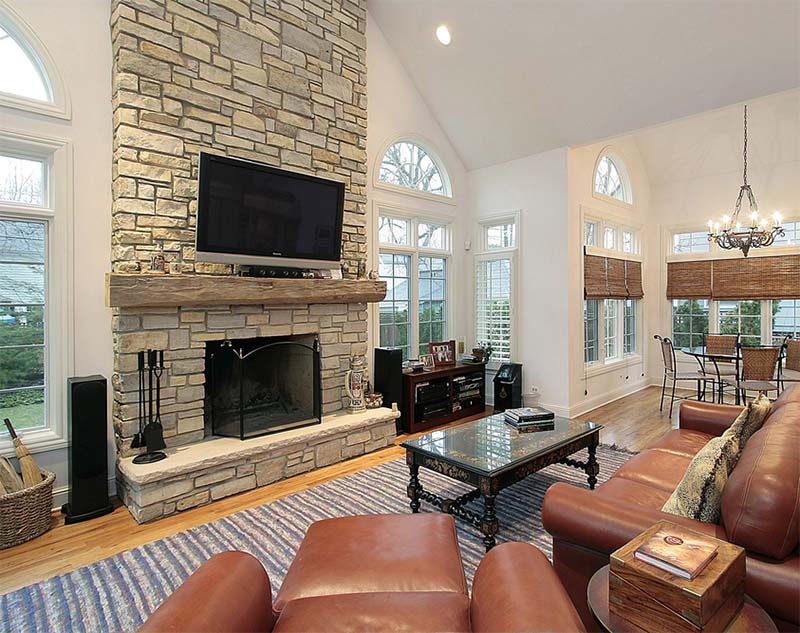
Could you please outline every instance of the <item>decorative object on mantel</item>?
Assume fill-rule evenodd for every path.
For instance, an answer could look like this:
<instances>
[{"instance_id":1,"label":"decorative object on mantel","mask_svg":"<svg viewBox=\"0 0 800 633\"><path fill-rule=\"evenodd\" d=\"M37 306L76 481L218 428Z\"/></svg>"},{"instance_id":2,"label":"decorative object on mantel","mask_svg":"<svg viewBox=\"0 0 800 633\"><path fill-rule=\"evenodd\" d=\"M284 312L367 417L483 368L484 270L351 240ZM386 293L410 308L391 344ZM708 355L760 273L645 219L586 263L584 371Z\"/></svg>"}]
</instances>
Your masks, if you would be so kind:
<instances>
[{"instance_id":1,"label":"decorative object on mantel","mask_svg":"<svg viewBox=\"0 0 800 633\"><path fill-rule=\"evenodd\" d=\"M155 273L167 273L167 267L166 260L163 249L163 245L159 244L151 257L150 268L150 272Z\"/></svg>"},{"instance_id":2,"label":"decorative object on mantel","mask_svg":"<svg viewBox=\"0 0 800 633\"><path fill-rule=\"evenodd\" d=\"M723 216L720 223L709 220L708 240L714 242L721 248L727 250L740 249L746 258L750 249L771 246L776 237L785 235L781 225L782 217L780 213L776 211L770 219L759 217L757 201L747 180L747 106L744 107L743 183L740 189L732 217L727 215ZM743 198L746 193L750 209L750 226L742 226L739 217Z\"/></svg>"},{"instance_id":3,"label":"decorative object on mantel","mask_svg":"<svg viewBox=\"0 0 800 633\"><path fill-rule=\"evenodd\" d=\"M349 412L354 413L364 411L366 407L364 396L365 358L359 354L350 358L350 369L346 371L345 381L346 393L350 399Z\"/></svg>"},{"instance_id":4,"label":"decorative object on mantel","mask_svg":"<svg viewBox=\"0 0 800 633\"><path fill-rule=\"evenodd\" d=\"M161 391L161 379L164 369L163 359L164 355L163 350L147 350L138 352L139 431L133 438L131 448L145 447L147 451L133 458L133 464L147 464L166 459L166 454L162 452L166 445L163 438L163 428L160 415ZM145 370L148 375L145 383ZM147 389L147 395L145 400L145 389Z\"/></svg>"}]
</instances>

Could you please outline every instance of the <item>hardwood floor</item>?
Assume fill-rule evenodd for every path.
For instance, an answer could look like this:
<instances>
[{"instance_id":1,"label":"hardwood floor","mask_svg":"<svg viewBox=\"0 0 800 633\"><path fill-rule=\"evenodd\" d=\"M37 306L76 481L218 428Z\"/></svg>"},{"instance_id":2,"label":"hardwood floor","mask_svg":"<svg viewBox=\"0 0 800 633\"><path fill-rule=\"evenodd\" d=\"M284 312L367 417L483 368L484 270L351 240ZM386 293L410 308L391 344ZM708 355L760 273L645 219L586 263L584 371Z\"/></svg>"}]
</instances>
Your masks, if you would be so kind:
<instances>
[{"instance_id":1,"label":"hardwood floor","mask_svg":"<svg viewBox=\"0 0 800 633\"><path fill-rule=\"evenodd\" d=\"M392 447L231 497L148 524L138 525L124 506L118 503L113 513L88 522L65 526L61 514L53 515L54 526L48 533L28 543L0 552L0 593L4 593L84 566L138 546L217 519L312 487L404 456L404 450L398 445L409 436L402 436ZM659 413L660 388L651 387L587 413L580 418L604 424L600 442L636 451L640 450L672 428L666 412ZM464 420L447 426L460 425Z\"/></svg>"}]
</instances>

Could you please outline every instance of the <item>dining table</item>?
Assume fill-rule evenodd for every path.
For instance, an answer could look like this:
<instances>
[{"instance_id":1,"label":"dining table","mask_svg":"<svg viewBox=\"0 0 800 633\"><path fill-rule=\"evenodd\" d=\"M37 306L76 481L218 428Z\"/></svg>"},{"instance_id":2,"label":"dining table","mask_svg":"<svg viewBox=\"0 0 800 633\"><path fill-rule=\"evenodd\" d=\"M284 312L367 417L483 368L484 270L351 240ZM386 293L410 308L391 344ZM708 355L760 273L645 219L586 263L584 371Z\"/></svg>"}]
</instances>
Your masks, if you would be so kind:
<instances>
[{"instance_id":1,"label":"dining table","mask_svg":"<svg viewBox=\"0 0 800 633\"><path fill-rule=\"evenodd\" d=\"M741 359L741 355L738 349L733 353L725 353L712 351L708 351L705 346L697 346L695 347L683 347L675 348L679 351L695 358L703 374L707 374L707 360L712 362L718 386L718 390L719 402L722 403L724 396L722 378L719 367L719 362L728 363L734 363L738 374L739 363ZM740 399L738 390L737 388L735 396L737 406ZM698 382L698 400L701 400L700 391L700 385Z\"/></svg>"}]
</instances>

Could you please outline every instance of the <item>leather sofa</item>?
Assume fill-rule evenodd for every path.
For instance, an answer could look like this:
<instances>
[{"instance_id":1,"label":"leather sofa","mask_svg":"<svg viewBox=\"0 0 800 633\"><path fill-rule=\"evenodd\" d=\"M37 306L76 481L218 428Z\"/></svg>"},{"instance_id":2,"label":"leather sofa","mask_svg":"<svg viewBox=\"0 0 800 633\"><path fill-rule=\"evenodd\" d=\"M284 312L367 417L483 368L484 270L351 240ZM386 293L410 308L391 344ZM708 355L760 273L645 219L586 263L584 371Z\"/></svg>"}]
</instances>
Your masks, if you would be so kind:
<instances>
[{"instance_id":1,"label":"leather sofa","mask_svg":"<svg viewBox=\"0 0 800 633\"><path fill-rule=\"evenodd\" d=\"M273 631L281 633L306 631L461 631L465 632L584 631L583 624L546 557L537 548L525 543L505 543L494 548L483 558L475 575L470 599L452 517L440 514L358 516L319 521L311 525L273 603L268 574L258 560L245 552L227 552L214 556L201 566L157 609L140 630L148 633L172 631Z\"/></svg>"},{"instance_id":2,"label":"leather sofa","mask_svg":"<svg viewBox=\"0 0 800 633\"><path fill-rule=\"evenodd\" d=\"M780 630L798 630L800 626L800 556L797 551L800 526L800 387L791 387L780 395L760 430L749 439L723 491L720 525L704 523L661 512L661 508L681 479L691 459L712 437L721 435L741 411L741 407L683 400L679 415L679 428L671 431L651 446L626 462L609 480L591 491L560 483L550 486L543 503L543 525L553 538L553 566L588 628L595 626L586 603L586 586L593 573L608 563L609 554L659 520L670 520L746 548L747 566L746 593L768 612Z\"/></svg>"}]
</instances>

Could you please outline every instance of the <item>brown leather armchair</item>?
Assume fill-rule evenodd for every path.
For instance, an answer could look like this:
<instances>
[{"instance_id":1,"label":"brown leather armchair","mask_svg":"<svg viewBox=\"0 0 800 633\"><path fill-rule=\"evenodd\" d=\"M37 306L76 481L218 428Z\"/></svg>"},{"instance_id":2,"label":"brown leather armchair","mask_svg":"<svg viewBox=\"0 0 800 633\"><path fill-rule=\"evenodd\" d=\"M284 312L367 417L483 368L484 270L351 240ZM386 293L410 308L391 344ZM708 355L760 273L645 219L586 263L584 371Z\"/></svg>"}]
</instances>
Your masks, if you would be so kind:
<instances>
[{"instance_id":1,"label":"brown leather armchair","mask_svg":"<svg viewBox=\"0 0 800 633\"><path fill-rule=\"evenodd\" d=\"M680 428L670 432L653 445L628 461L606 482L593 492L560 483L549 488L543 503L543 525L553 537L553 566L588 627L595 626L586 602L586 587L593 573L608 563L609 554L659 520L670 520L744 547L747 554L746 592L768 612L780 630L798 630L800 626L800 555L797 548L800 535L800 386L785 391L775 403L761 429L750 438L724 489L722 501L722 519L719 525L704 523L661 512L661 508L681 479L691 459L712 437L720 435L740 413L741 407L684 401L680 410Z\"/></svg>"},{"instance_id":2,"label":"brown leather armchair","mask_svg":"<svg viewBox=\"0 0 800 633\"><path fill-rule=\"evenodd\" d=\"M546 557L529 543L508 543L497 546L482 559L474 578L471 600L468 594L452 517L439 514L384 515L326 520L312 524L273 604L268 575L258 560L245 552L226 552L212 557L187 579L149 618L140 630L148 633L174 631L220 632L271 631L283 633L297 631L464 631L484 632L585 631L582 622Z\"/></svg>"}]
</instances>

